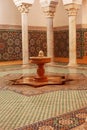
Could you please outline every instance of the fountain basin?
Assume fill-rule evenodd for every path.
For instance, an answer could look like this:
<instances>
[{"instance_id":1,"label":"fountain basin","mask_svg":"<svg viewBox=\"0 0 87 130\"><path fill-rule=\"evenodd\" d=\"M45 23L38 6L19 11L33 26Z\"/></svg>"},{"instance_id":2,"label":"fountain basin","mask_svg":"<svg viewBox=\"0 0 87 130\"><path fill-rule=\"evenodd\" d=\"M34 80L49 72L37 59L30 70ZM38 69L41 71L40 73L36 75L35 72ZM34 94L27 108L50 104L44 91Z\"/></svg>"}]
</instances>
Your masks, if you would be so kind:
<instances>
[{"instance_id":1,"label":"fountain basin","mask_svg":"<svg viewBox=\"0 0 87 130\"><path fill-rule=\"evenodd\" d=\"M51 60L51 58L47 57L30 57L30 62L36 64L41 64L44 63L42 64L49 63Z\"/></svg>"},{"instance_id":2,"label":"fountain basin","mask_svg":"<svg viewBox=\"0 0 87 130\"><path fill-rule=\"evenodd\" d=\"M30 57L30 63L36 64L38 66L37 71L37 73L35 77L34 75L34 80L39 81L37 82L41 81L39 82L44 82L48 81L48 77L45 75L45 71L44 66L45 64L50 62L51 60L51 58L47 57L43 57L45 56L41 57Z\"/></svg>"}]
</instances>

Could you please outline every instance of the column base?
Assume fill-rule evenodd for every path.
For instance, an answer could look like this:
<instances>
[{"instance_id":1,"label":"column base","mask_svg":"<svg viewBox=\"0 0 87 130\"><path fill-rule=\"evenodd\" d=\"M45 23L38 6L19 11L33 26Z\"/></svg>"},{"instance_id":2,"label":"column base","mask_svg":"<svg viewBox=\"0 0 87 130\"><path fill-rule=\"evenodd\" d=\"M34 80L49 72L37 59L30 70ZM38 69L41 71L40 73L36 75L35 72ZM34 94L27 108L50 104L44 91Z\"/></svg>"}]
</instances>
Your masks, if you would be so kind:
<instances>
[{"instance_id":1,"label":"column base","mask_svg":"<svg viewBox=\"0 0 87 130\"><path fill-rule=\"evenodd\" d=\"M78 64L76 63L70 63L66 66L73 67L78 67Z\"/></svg>"},{"instance_id":2,"label":"column base","mask_svg":"<svg viewBox=\"0 0 87 130\"><path fill-rule=\"evenodd\" d=\"M51 61L53 62L47 63L47 65L55 65L55 62Z\"/></svg>"},{"instance_id":3,"label":"column base","mask_svg":"<svg viewBox=\"0 0 87 130\"><path fill-rule=\"evenodd\" d=\"M22 64L22 68L30 67L28 66L31 64L27 63L29 64Z\"/></svg>"}]
</instances>

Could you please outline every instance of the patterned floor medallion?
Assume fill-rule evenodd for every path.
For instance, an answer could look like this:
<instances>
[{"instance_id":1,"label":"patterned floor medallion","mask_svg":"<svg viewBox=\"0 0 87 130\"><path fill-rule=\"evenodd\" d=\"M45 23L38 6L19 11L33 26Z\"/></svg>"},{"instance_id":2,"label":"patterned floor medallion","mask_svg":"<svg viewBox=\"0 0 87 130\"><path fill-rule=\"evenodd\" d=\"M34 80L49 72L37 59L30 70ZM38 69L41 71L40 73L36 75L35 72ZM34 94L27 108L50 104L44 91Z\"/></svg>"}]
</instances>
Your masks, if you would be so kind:
<instances>
[{"instance_id":1,"label":"patterned floor medallion","mask_svg":"<svg viewBox=\"0 0 87 130\"><path fill-rule=\"evenodd\" d=\"M83 74L67 74L63 76L66 76L69 82L64 83L66 84L58 85L47 85L37 88L35 88L29 85L12 85L11 81L22 77L24 75L20 74L8 74L1 78L0 79L0 105L1 103L0 110L0 129L3 130L71 130L76 127L79 126L84 123L87 116L87 76Z\"/></svg>"},{"instance_id":2,"label":"patterned floor medallion","mask_svg":"<svg viewBox=\"0 0 87 130\"><path fill-rule=\"evenodd\" d=\"M81 110L75 111L64 115L58 116L60 117L55 117L50 119L35 123L31 125L23 127L19 129L14 129L17 130L71 130L72 128L76 128L75 127L80 125L84 123L85 121L86 116L87 118L87 108L83 108L85 109L79 109ZM80 116L76 117L78 116L76 115L82 115Z\"/></svg>"}]
</instances>

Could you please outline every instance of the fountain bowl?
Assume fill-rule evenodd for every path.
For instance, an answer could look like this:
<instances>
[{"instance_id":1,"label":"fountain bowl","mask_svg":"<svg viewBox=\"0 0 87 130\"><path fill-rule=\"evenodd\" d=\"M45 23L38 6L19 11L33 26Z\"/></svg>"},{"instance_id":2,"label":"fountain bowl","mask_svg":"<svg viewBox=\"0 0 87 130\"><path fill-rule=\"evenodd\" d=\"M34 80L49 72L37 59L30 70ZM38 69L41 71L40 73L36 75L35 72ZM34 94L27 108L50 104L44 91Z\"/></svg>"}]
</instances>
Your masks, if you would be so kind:
<instances>
[{"instance_id":1,"label":"fountain bowl","mask_svg":"<svg viewBox=\"0 0 87 130\"><path fill-rule=\"evenodd\" d=\"M52 58L48 57L43 56L45 57L41 57L37 56L39 57L30 57L30 63L39 64L44 63L42 64L48 63L52 60L50 59Z\"/></svg>"}]
</instances>

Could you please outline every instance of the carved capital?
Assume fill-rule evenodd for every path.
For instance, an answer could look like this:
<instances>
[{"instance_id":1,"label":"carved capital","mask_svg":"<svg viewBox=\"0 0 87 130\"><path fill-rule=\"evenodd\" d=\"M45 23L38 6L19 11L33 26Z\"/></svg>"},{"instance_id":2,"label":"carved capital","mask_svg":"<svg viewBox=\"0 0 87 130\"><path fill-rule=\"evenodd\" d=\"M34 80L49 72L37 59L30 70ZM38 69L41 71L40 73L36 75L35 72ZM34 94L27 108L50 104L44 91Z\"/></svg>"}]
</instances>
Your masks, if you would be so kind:
<instances>
[{"instance_id":1,"label":"carved capital","mask_svg":"<svg viewBox=\"0 0 87 130\"><path fill-rule=\"evenodd\" d=\"M79 9L80 9L80 5L78 4L73 4L75 3L71 4L64 5L66 10L67 10L68 16L76 16Z\"/></svg>"},{"instance_id":2,"label":"carved capital","mask_svg":"<svg viewBox=\"0 0 87 130\"><path fill-rule=\"evenodd\" d=\"M44 6L43 11L46 17L54 17L55 12L55 8L51 7L45 7Z\"/></svg>"},{"instance_id":3,"label":"carved capital","mask_svg":"<svg viewBox=\"0 0 87 130\"><path fill-rule=\"evenodd\" d=\"M52 1L52 2L49 3L51 4L44 6L42 4L42 8L44 13L46 17L54 17L54 16L56 9L57 2Z\"/></svg>"},{"instance_id":4,"label":"carved capital","mask_svg":"<svg viewBox=\"0 0 87 130\"><path fill-rule=\"evenodd\" d=\"M33 4L29 4L23 3L19 6L18 5L18 10L22 13L28 13L30 8L32 5Z\"/></svg>"}]
</instances>

